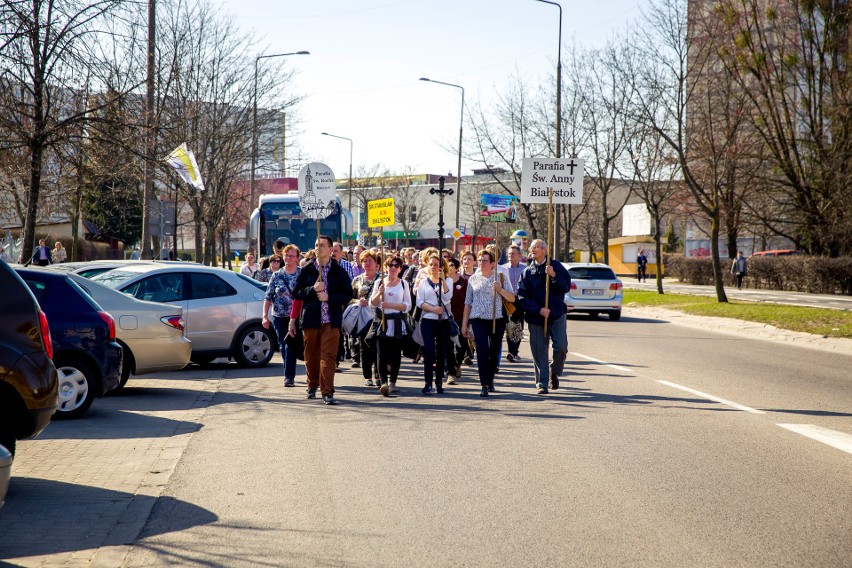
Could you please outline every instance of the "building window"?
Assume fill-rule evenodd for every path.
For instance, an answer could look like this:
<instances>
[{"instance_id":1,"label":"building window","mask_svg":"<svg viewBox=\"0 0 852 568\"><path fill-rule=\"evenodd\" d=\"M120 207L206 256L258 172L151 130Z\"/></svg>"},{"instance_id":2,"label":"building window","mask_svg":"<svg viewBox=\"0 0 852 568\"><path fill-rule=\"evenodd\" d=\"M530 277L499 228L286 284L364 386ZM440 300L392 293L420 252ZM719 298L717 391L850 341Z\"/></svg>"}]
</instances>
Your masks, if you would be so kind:
<instances>
[{"instance_id":1,"label":"building window","mask_svg":"<svg viewBox=\"0 0 852 568\"><path fill-rule=\"evenodd\" d=\"M417 220L417 209L416 205L412 204L411 206L410 213L410 222L416 222Z\"/></svg>"}]
</instances>

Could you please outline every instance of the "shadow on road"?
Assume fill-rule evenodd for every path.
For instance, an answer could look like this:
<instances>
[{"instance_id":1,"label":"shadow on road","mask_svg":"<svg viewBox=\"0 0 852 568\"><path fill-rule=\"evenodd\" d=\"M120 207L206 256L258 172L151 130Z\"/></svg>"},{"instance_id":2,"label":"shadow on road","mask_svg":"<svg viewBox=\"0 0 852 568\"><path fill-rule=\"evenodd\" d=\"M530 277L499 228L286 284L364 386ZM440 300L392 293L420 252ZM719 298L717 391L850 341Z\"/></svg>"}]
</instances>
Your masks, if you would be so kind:
<instances>
[{"instance_id":1,"label":"shadow on road","mask_svg":"<svg viewBox=\"0 0 852 568\"><path fill-rule=\"evenodd\" d=\"M77 484L26 477L14 477L3 509L0 514L0 557L5 559L45 555L91 549L106 545L131 544L138 535L128 533L125 538L109 532L129 508L147 511L153 506L170 508L171 514L165 524L145 530L158 534L177 531L214 522L219 518L206 509L169 497L153 497ZM113 517L116 523L103 523L103 517Z\"/></svg>"}]
</instances>

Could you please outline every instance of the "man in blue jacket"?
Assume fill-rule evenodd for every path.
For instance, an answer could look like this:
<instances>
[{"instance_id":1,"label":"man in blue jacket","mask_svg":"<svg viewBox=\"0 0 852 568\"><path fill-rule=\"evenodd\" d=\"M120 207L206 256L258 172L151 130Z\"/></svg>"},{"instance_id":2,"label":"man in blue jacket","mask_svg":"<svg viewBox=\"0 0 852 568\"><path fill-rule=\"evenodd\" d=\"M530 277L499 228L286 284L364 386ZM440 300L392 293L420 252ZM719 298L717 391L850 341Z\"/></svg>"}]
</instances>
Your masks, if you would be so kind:
<instances>
[{"instance_id":1,"label":"man in blue jacket","mask_svg":"<svg viewBox=\"0 0 852 568\"><path fill-rule=\"evenodd\" d=\"M352 295L351 282L347 273L332 256L333 241L330 237L322 235L316 239L316 259L303 267L294 285L293 294L294 298L303 302L300 317L301 326L304 334L305 363L308 387L307 398L312 399L316 397L316 389L320 388L323 400L327 404L335 404L334 393L334 379L337 360L338 343L342 324L342 314Z\"/></svg>"},{"instance_id":2,"label":"man in blue jacket","mask_svg":"<svg viewBox=\"0 0 852 568\"><path fill-rule=\"evenodd\" d=\"M532 356L534 364L536 386L538 394L548 394L546 379L548 375L550 388L554 390L559 388L559 378L562 374L567 353L566 307L564 301L564 294L570 289L570 275L560 261L551 258L550 265L546 265L547 243L537 238L529 245L532 260L522 273L517 292L528 326ZM553 361L548 366L548 354L549 340L552 341ZM550 282L547 307L545 305L547 278ZM545 335L545 320L547 324L547 335Z\"/></svg>"}]
</instances>

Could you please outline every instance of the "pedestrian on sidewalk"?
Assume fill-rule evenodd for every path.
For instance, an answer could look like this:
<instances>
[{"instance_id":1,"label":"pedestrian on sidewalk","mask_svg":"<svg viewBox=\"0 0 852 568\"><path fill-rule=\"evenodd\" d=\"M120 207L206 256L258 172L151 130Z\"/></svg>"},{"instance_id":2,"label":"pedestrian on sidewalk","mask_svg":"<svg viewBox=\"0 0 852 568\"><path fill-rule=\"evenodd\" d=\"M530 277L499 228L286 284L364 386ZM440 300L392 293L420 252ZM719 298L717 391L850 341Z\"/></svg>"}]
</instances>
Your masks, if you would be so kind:
<instances>
[{"instance_id":1,"label":"pedestrian on sidewalk","mask_svg":"<svg viewBox=\"0 0 852 568\"><path fill-rule=\"evenodd\" d=\"M737 286L738 289L742 289L742 284L744 276L746 276L748 267L747 259L743 256L743 252L739 250L736 257L733 261L731 272L736 278Z\"/></svg>"},{"instance_id":2,"label":"pedestrian on sidewalk","mask_svg":"<svg viewBox=\"0 0 852 568\"><path fill-rule=\"evenodd\" d=\"M412 331L408 325L408 313L411 308L411 298L408 287L408 283L400 278L403 265L403 259L397 255L388 255L385 264L386 276L374 285L370 303L372 307L380 310L384 315L384 327L378 329L375 349L378 362L378 377L380 381L380 392L384 397L398 390L396 385L401 363L403 343Z\"/></svg>"},{"instance_id":3,"label":"pedestrian on sidewalk","mask_svg":"<svg viewBox=\"0 0 852 568\"><path fill-rule=\"evenodd\" d=\"M315 242L316 259L304 266L297 278L294 291L294 298L303 302L300 316L305 345L305 364L308 384L307 398L311 399L316 398L316 389L320 388L324 403L329 405L337 403L334 397L334 382L339 339L341 331L343 310L351 298L351 282L348 275L338 262L331 257L333 240L325 235L320 235Z\"/></svg>"},{"instance_id":4,"label":"pedestrian on sidewalk","mask_svg":"<svg viewBox=\"0 0 852 568\"><path fill-rule=\"evenodd\" d=\"M448 307L452 299L453 289L453 282L447 275L447 265L436 250L426 258L427 275L421 281L417 290L416 304L423 312L420 321L423 339L424 387L422 391L424 395L432 392L434 375L435 389L439 395L443 393L443 383L447 353L451 345Z\"/></svg>"},{"instance_id":5,"label":"pedestrian on sidewalk","mask_svg":"<svg viewBox=\"0 0 852 568\"><path fill-rule=\"evenodd\" d=\"M637 280L640 282L647 281L647 275L646 273L648 260L644 249L640 249L637 258Z\"/></svg>"},{"instance_id":6,"label":"pedestrian on sidewalk","mask_svg":"<svg viewBox=\"0 0 852 568\"><path fill-rule=\"evenodd\" d=\"M546 242L536 238L531 244L531 252L532 260L522 274L518 289L518 294L528 327L535 374L535 382L538 394L548 394L547 378L548 373L550 389L559 389L559 379L562 374L567 351L566 307L564 303L564 296L570 287L570 276L567 270L558 259L551 258L548 266L546 262L548 248ZM552 340L553 362L548 365L548 352ZM549 279L549 293L546 293L547 287L547 279ZM545 297L549 300L545 308ZM547 330L545 335L545 322Z\"/></svg>"},{"instance_id":7,"label":"pedestrian on sidewalk","mask_svg":"<svg viewBox=\"0 0 852 568\"><path fill-rule=\"evenodd\" d=\"M499 357L507 314L503 307L503 301L514 302L516 297L510 281L498 277L495 255L487 250L481 250L478 255L479 269L468 280L461 331L465 338L469 336L468 324L471 325L476 347L478 370L482 389L479 396L486 397L490 392L494 392L494 376L499 363Z\"/></svg>"},{"instance_id":8,"label":"pedestrian on sidewalk","mask_svg":"<svg viewBox=\"0 0 852 568\"><path fill-rule=\"evenodd\" d=\"M294 244L284 246L284 263L281 267L281 259L277 254L270 256L270 265L279 269L273 273L270 279L264 299L262 325L268 329L271 324L276 333L284 368L284 387L295 387L296 361L296 355L294 351L286 341L289 331L294 298L293 293L300 270L299 265L299 250Z\"/></svg>"}]
</instances>

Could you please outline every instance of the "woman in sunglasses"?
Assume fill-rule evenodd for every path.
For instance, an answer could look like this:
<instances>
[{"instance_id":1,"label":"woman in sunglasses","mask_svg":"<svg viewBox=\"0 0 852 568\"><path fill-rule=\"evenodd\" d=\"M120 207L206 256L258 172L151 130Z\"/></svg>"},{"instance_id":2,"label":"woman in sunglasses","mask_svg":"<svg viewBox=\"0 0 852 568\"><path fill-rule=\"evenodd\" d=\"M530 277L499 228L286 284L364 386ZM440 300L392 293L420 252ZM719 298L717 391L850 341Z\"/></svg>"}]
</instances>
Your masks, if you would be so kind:
<instances>
[{"instance_id":1,"label":"woman in sunglasses","mask_svg":"<svg viewBox=\"0 0 852 568\"><path fill-rule=\"evenodd\" d=\"M381 310L384 315L384 327L378 329L376 344L376 355L378 362L378 375L381 382L380 391L383 396L388 396L392 392L397 392L396 384L400 366L404 336L410 334L412 330L407 325L407 314L411 307L411 299L407 283L399 277L404 261L397 255L390 255L385 262L387 276L379 280L374 286L370 302L373 307Z\"/></svg>"},{"instance_id":2,"label":"woman in sunglasses","mask_svg":"<svg viewBox=\"0 0 852 568\"><path fill-rule=\"evenodd\" d=\"M427 275L419 284L416 295L416 305L423 310L420 322L424 344L423 355L425 386L422 390L424 395L432 392L434 372L435 391L439 394L443 393L442 385L447 355L450 345L449 307L453 293L453 281L447 277L447 264L436 251L428 256L426 260Z\"/></svg>"},{"instance_id":3,"label":"woman in sunglasses","mask_svg":"<svg viewBox=\"0 0 852 568\"><path fill-rule=\"evenodd\" d=\"M491 251L483 250L478 253L479 270L468 280L461 332L466 338L468 334L468 324L471 324L476 348L478 369L482 388L480 396L487 397L489 392L494 392L494 376L499 363L499 355L505 328L506 315L503 308L503 300L514 303L515 295L509 280L496 278L495 259Z\"/></svg>"}]
</instances>

